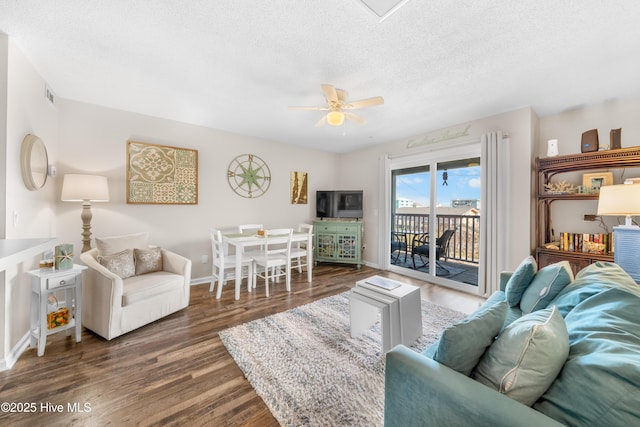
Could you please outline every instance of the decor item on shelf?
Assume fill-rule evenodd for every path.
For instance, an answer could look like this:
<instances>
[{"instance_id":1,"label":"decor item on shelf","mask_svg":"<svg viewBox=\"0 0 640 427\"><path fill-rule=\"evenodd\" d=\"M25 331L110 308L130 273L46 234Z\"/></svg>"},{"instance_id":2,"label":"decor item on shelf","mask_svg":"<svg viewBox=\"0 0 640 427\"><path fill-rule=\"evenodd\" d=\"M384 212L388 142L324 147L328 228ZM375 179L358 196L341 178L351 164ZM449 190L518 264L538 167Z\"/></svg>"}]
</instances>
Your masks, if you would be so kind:
<instances>
[{"instance_id":1,"label":"decor item on shelf","mask_svg":"<svg viewBox=\"0 0 640 427\"><path fill-rule=\"evenodd\" d=\"M48 299L49 305L47 316L47 325L48 329L53 329L60 326L63 326L69 323L70 315L69 309L66 307L60 307L59 303L57 299L54 294L50 294Z\"/></svg>"},{"instance_id":2,"label":"decor item on shelf","mask_svg":"<svg viewBox=\"0 0 640 427\"><path fill-rule=\"evenodd\" d=\"M308 174L305 172L299 172L291 171L291 204L308 204Z\"/></svg>"},{"instance_id":3,"label":"decor item on shelf","mask_svg":"<svg viewBox=\"0 0 640 427\"><path fill-rule=\"evenodd\" d=\"M600 173L589 173L583 174L583 189L585 192L587 188L590 193L596 193L600 192L600 188L604 186L608 186L613 184L613 176L612 172L602 172Z\"/></svg>"},{"instance_id":4,"label":"decor item on shelf","mask_svg":"<svg viewBox=\"0 0 640 427\"><path fill-rule=\"evenodd\" d=\"M60 270L69 269L73 267L73 244L67 244L62 244L55 246L54 251L54 266L56 270Z\"/></svg>"},{"instance_id":5,"label":"decor item on shelf","mask_svg":"<svg viewBox=\"0 0 640 427\"><path fill-rule=\"evenodd\" d=\"M61 201L82 202L83 206L81 217L83 224L83 232L81 233L83 237L83 242L82 253L91 249L91 221L92 217L91 208L91 202L109 202L109 194L107 178L103 176L80 174L66 174L63 178Z\"/></svg>"},{"instance_id":6,"label":"decor item on shelf","mask_svg":"<svg viewBox=\"0 0 640 427\"><path fill-rule=\"evenodd\" d=\"M614 261L619 265L638 283L640 283L640 227L633 224L631 217L640 215L640 184L620 184L603 187L600 193L597 214L601 216L625 216L625 225L614 226Z\"/></svg>"},{"instance_id":7,"label":"decor item on shelf","mask_svg":"<svg viewBox=\"0 0 640 427\"><path fill-rule=\"evenodd\" d=\"M547 141L547 156L549 157L553 157L558 155L559 154L558 147L558 140L556 139L551 139Z\"/></svg>"},{"instance_id":8,"label":"decor item on shelf","mask_svg":"<svg viewBox=\"0 0 640 427\"><path fill-rule=\"evenodd\" d=\"M610 132L610 149L618 149L622 148L621 143L621 128L617 128L619 129L611 129Z\"/></svg>"},{"instance_id":9,"label":"decor item on shelf","mask_svg":"<svg viewBox=\"0 0 640 427\"><path fill-rule=\"evenodd\" d=\"M384 99L380 96L349 102L346 100L347 96L347 92L328 84L320 84L326 100L326 106L318 107L288 107L292 110L303 110L330 111L318 121L315 126L320 126L326 123L332 126L341 126L344 122L345 118L360 124L365 124L366 120L362 117L349 112L345 112L344 110L364 108L384 104Z\"/></svg>"},{"instance_id":10,"label":"decor item on shelf","mask_svg":"<svg viewBox=\"0 0 640 427\"><path fill-rule=\"evenodd\" d=\"M35 191L43 187L46 182L48 174L48 159L46 147L40 138L31 134L27 134L23 140L21 147L20 159L21 163L21 171L24 184L30 191Z\"/></svg>"},{"instance_id":11,"label":"decor item on shelf","mask_svg":"<svg viewBox=\"0 0 640 427\"><path fill-rule=\"evenodd\" d=\"M598 243L589 241L583 241L583 252L588 253L598 254L602 254L606 252L606 244L602 243Z\"/></svg>"},{"instance_id":12,"label":"decor item on shelf","mask_svg":"<svg viewBox=\"0 0 640 427\"><path fill-rule=\"evenodd\" d=\"M133 141L127 141L127 172L126 183L127 203L134 204L198 204L198 150L151 144Z\"/></svg>"},{"instance_id":13,"label":"decor item on shelf","mask_svg":"<svg viewBox=\"0 0 640 427\"><path fill-rule=\"evenodd\" d=\"M258 156L251 154L242 154L233 159L228 166L227 176L228 182L232 190L237 194L246 198L253 198L261 196L268 190L271 180L271 174L268 165Z\"/></svg>"},{"instance_id":14,"label":"decor item on shelf","mask_svg":"<svg viewBox=\"0 0 640 427\"><path fill-rule=\"evenodd\" d=\"M599 149L598 133L597 129L591 129L593 130L586 131L582 134L581 145L581 151L582 153L598 151Z\"/></svg>"},{"instance_id":15,"label":"decor item on shelf","mask_svg":"<svg viewBox=\"0 0 640 427\"><path fill-rule=\"evenodd\" d=\"M576 192L576 187L572 184L570 184L565 181L554 183L549 183L544 185L546 192L550 194L572 194Z\"/></svg>"}]
</instances>

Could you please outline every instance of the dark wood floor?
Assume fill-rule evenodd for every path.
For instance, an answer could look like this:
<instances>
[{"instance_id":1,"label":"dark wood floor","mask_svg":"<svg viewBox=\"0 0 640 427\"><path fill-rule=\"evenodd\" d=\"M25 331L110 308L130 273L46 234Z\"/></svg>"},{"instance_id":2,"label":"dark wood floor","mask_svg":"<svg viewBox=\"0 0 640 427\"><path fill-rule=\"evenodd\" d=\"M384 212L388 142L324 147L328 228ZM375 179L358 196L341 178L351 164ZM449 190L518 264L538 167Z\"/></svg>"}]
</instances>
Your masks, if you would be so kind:
<instances>
[{"instance_id":1,"label":"dark wood floor","mask_svg":"<svg viewBox=\"0 0 640 427\"><path fill-rule=\"evenodd\" d=\"M350 266L323 264L315 268L313 284L306 283L306 274L293 273L291 293L285 291L284 284L273 285L269 299L264 296L264 289L259 282L257 292L248 294L244 288L239 301L233 299L233 284L227 284L219 301L208 290L208 284L192 286L190 306L186 309L109 342L84 329L81 344L61 333L49 336L44 356L38 358L34 349L27 350L11 370L0 372L0 402L12 402L14 412L0 411L0 425L50 426L57 425L166 425L267 426L278 425L266 406L243 376L219 338L218 332L226 328L346 291L358 280L376 274L404 281L422 287L422 298L470 314L483 300L479 298L387 272L383 272L367 267L358 270Z\"/></svg>"}]
</instances>

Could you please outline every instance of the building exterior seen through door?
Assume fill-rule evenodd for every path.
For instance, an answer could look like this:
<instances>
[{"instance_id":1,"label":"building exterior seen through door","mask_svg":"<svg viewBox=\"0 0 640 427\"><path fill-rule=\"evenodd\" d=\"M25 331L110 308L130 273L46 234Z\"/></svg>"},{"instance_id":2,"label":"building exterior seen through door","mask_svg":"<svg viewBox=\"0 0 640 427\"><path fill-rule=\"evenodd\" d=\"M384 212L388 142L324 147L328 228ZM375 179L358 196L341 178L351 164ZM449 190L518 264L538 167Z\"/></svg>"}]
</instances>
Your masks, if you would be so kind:
<instances>
[{"instance_id":1,"label":"building exterior seen through door","mask_svg":"<svg viewBox=\"0 0 640 427\"><path fill-rule=\"evenodd\" d=\"M460 284L464 286L478 286L478 269L480 262L480 218L481 212L480 157L471 157L437 162L391 170L391 225L391 244L390 248L391 270L403 269L415 275L423 274L427 276L426 280L437 278L436 283Z\"/></svg>"}]
</instances>

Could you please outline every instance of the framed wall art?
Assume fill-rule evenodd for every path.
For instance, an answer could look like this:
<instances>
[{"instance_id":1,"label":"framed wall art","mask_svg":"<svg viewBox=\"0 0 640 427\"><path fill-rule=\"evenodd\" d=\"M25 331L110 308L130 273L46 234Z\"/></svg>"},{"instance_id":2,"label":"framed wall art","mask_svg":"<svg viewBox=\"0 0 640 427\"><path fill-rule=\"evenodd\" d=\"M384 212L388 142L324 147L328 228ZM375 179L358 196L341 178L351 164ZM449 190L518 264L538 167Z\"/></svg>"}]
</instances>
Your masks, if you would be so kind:
<instances>
[{"instance_id":1,"label":"framed wall art","mask_svg":"<svg viewBox=\"0 0 640 427\"><path fill-rule=\"evenodd\" d=\"M126 183L127 203L132 204L198 204L198 154L196 150L131 141L127 141L127 172Z\"/></svg>"},{"instance_id":2,"label":"framed wall art","mask_svg":"<svg viewBox=\"0 0 640 427\"><path fill-rule=\"evenodd\" d=\"M598 173L589 173L583 174L583 183L582 188L589 189L591 193L595 193L599 192L600 187L613 184L613 176L612 172L602 172Z\"/></svg>"},{"instance_id":3,"label":"framed wall art","mask_svg":"<svg viewBox=\"0 0 640 427\"><path fill-rule=\"evenodd\" d=\"M308 174L305 172L297 172L293 171L291 174L291 179L290 183L291 191L290 190L291 198L291 204L308 204Z\"/></svg>"}]
</instances>

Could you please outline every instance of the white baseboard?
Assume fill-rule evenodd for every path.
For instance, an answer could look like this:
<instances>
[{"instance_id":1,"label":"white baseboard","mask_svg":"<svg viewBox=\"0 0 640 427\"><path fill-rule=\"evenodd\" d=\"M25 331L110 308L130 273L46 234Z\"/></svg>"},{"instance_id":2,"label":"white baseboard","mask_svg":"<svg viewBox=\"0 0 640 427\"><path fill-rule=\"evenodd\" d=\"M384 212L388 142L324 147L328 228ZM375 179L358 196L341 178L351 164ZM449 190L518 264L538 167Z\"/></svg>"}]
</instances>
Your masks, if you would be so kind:
<instances>
[{"instance_id":1,"label":"white baseboard","mask_svg":"<svg viewBox=\"0 0 640 427\"><path fill-rule=\"evenodd\" d=\"M212 279L212 276L205 276L207 277L196 278L191 280L190 282L190 286L193 286L202 284L206 283L210 283Z\"/></svg>"},{"instance_id":2,"label":"white baseboard","mask_svg":"<svg viewBox=\"0 0 640 427\"><path fill-rule=\"evenodd\" d=\"M28 349L30 342L30 332L27 332L22 338L10 352L6 358L0 360L0 371L8 370L12 368L15 364L20 356Z\"/></svg>"}]
</instances>

